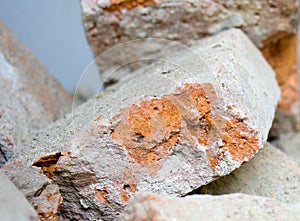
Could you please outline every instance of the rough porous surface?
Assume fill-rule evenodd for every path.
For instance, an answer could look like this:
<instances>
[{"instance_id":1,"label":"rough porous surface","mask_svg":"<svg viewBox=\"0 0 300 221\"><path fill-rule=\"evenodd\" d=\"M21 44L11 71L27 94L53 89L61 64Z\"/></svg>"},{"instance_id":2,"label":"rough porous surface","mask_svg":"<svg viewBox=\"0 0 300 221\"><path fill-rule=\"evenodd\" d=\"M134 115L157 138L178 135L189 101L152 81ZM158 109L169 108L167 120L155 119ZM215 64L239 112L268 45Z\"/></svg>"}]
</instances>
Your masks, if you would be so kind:
<instances>
[{"instance_id":1,"label":"rough porous surface","mask_svg":"<svg viewBox=\"0 0 300 221\"><path fill-rule=\"evenodd\" d=\"M288 133L290 134L285 134L280 136L278 140L271 141L273 142L271 143L282 151L292 160L297 163L300 168L300 134L298 133Z\"/></svg>"},{"instance_id":2,"label":"rough porous surface","mask_svg":"<svg viewBox=\"0 0 300 221\"><path fill-rule=\"evenodd\" d=\"M22 193L17 190L17 189L1 171L0 174L0 220L7 221L37 221L38 219L36 214L34 210L30 204L28 202Z\"/></svg>"},{"instance_id":3,"label":"rough porous surface","mask_svg":"<svg viewBox=\"0 0 300 221\"><path fill-rule=\"evenodd\" d=\"M254 195L269 197L285 203L295 203L299 202L300 194L300 169L296 163L292 161L283 153L268 143L265 146L252 160L241 167L228 176L219 179L203 187L200 191L201 193L210 194L222 194L237 193L237 192Z\"/></svg>"},{"instance_id":4,"label":"rough porous surface","mask_svg":"<svg viewBox=\"0 0 300 221\"><path fill-rule=\"evenodd\" d=\"M300 204L291 205L282 203L273 199L243 194L233 194L220 196L202 195L189 196L182 198L155 195L148 193L137 193L134 198L130 200L121 217L120 220L125 221L139 221L143 220L152 221L168 221L172 220L189 221L209 220L213 221L226 220L230 221L251 220L271 221L276 220L286 221L293 220L300 220L300 213L299 215Z\"/></svg>"},{"instance_id":5,"label":"rough porous surface","mask_svg":"<svg viewBox=\"0 0 300 221\"><path fill-rule=\"evenodd\" d=\"M25 143L30 142L35 131L48 125L71 109L71 97L37 60L33 56L26 48L19 43L12 33L8 30L4 24L0 20L0 110L0 166L12 158L13 155L18 153Z\"/></svg>"},{"instance_id":6,"label":"rough porous surface","mask_svg":"<svg viewBox=\"0 0 300 221\"><path fill-rule=\"evenodd\" d=\"M125 0L81 0L85 31L100 70L104 73L104 80L111 83L118 80L120 76L108 77L106 70L112 71L111 67L117 68L123 65L129 67L128 73L137 66L134 61L150 57L161 58L169 44L164 41L150 40L132 41L137 39L154 38L164 39L181 42L186 45L190 45L201 38L218 33L226 29L235 27L243 30L261 51L269 63L274 68L282 94L273 128L270 135L277 136L282 133L294 131L299 129L298 85L297 64L297 39L296 35L297 19L297 0L279 0L265 1L255 0L251 1L247 0L243 1L235 0L231 1L223 0L203 0L189 1L167 0L145 0L141 1Z\"/></svg>"},{"instance_id":7,"label":"rough porous surface","mask_svg":"<svg viewBox=\"0 0 300 221\"><path fill-rule=\"evenodd\" d=\"M162 67L157 63L143 69L138 69L129 82L124 81L115 92L93 99L59 121L39 135L31 145L31 150L21 161L40 169L44 174L58 184L64 200L62 205L60 214L64 220L98 220L115 220L133 194L138 191L145 191L182 196L203 185L214 180L219 176L227 175L246 161L250 160L266 141L279 97L279 89L272 70L252 43L240 30L233 29L201 42L194 46L191 50L171 58L174 65Z\"/></svg>"}]
</instances>

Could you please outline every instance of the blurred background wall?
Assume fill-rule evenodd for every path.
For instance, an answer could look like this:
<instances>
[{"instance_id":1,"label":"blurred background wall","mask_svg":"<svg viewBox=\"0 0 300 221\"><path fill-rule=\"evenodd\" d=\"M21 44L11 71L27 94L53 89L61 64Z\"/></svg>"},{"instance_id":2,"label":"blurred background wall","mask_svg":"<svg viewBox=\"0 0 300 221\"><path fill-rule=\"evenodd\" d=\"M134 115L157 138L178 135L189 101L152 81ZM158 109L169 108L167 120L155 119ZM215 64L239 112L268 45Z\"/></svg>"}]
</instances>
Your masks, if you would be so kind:
<instances>
[{"instance_id":1,"label":"blurred background wall","mask_svg":"<svg viewBox=\"0 0 300 221\"><path fill-rule=\"evenodd\" d=\"M87 42L81 20L80 0L28 0L24 1L16 0L0 0L0 18L15 34L17 38L31 50L31 51L40 61L62 84L66 89L72 92L79 81L81 75L92 61L93 57ZM99 88L100 81L96 67L93 65L88 67L88 73L85 74L90 77L86 77L80 83L79 87L81 93L85 93L89 96L94 93L96 93Z\"/></svg>"}]
</instances>

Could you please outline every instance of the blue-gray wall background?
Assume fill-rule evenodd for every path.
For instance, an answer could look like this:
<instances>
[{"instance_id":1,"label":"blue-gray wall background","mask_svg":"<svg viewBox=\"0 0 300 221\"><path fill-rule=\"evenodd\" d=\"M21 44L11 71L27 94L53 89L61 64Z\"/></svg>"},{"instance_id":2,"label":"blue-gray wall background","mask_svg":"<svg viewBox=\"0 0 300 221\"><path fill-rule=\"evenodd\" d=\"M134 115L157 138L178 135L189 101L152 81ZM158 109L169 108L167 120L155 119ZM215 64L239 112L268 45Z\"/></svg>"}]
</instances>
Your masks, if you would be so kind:
<instances>
[{"instance_id":1,"label":"blue-gray wall background","mask_svg":"<svg viewBox=\"0 0 300 221\"><path fill-rule=\"evenodd\" d=\"M82 24L80 4L79 0L0 0L0 18L15 34L20 41L27 46L40 61L62 84L68 91L73 91L79 80L80 76L84 71L87 66L93 59L92 54L87 42ZM80 83L81 87L95 91L98 87L99 81L96 68L91 66L88 81Z\"/></svg>"}]
</instances>

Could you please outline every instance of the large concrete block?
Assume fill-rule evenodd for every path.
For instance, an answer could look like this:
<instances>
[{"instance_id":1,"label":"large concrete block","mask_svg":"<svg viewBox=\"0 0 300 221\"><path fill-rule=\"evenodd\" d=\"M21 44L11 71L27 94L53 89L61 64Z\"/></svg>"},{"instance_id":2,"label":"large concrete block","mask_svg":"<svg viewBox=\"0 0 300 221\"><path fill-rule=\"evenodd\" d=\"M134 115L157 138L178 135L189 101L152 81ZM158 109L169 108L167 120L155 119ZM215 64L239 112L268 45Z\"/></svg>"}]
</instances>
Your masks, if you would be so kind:
<instances>
[{"instance_id":1,"label":"large concrete block","mask_svg":"<svg viewBox=\"0 0 300 221\"><path fill-rule=\"evenodd\" d=\"M219 196L203 195L199 195L189 196L182 198L155 195L147 193L138 193L129 203L121 217L120 220L125 221L139 221L143 220L152 221L168 221L172 220L189 221L209 220L213 221L226 220L230 221L251 220L271 221L276 220L286 221L293 220L300 220L300 216L299 212L300 208L300 204L291 205L282 203L273 199L243 194L232 194Z\"/></svg>"},{"instance_id":2,"label":"large concrete block","mask_svg":"<svg viewBox=\"0 0 300 221\"><path fill-rule=\"evenodd\" d=\"M71 109L71 97L37 60L33 56L24 46L19 43L12 33L8 30L4 24L0 21L0 111L0 164L7 162L13 155L18 153L21 147L26 143L31 142L33 133L38 129L48 126L48 125Z\"/></svg>"},{"instance_id":3,"label":"large concrete block","mask_svg":"<svg viewBox=\"0 0 300 221\"><path fill-rule=\"evenodd\" d=\"M128 200L137 191L147 191L182 196L216 179L217 177L227 175L243 163L251 159L263 146L266 141L279 97L279 90L273 71L250 40L239 30L233 29L201 42L189 50L169 57L172 64L163 67L158 63L136 70L132 78L118 85L118 90L91 100L47 129L35 139L22 161L41 169L46 175L58 184L64 200L61 209L63 218L67 220L75 219L82 220L115 220L126 204Z\"/></svg>"},{"instance_id":4,"label":"large concrete block","mask_svg":"<svg viewBox=\"0 0 300 221\"><path fill-rule=\"evenodd\" d=\"M134 58L140 60L145 56L151 55L159 59L162 50L166 48L165 42L152 42L147 39L136 43L132 40L150 38L168 39L190 45L201 38L216 34L223 30L235 27L243 30L261 51L264 56L276 72L276 77L282 91L274 126L271 132L271 136L278 136L278 134L285 133L299 129L298 85L297 64L297 43L296 30L298 18L297 13L297 0L277 0L273 1L247 0L243 1L209 0L184 1L172 0L146 0L140 1L116 0L81 0L85 31L98 65L102 72L112 66L121 66L125 64L131 68L135 68L130 61ZM113 82L111 78L104 77L104 81ZM129 44L124 43L128 41L133 41Z\"/></svg>"}]
</instances>

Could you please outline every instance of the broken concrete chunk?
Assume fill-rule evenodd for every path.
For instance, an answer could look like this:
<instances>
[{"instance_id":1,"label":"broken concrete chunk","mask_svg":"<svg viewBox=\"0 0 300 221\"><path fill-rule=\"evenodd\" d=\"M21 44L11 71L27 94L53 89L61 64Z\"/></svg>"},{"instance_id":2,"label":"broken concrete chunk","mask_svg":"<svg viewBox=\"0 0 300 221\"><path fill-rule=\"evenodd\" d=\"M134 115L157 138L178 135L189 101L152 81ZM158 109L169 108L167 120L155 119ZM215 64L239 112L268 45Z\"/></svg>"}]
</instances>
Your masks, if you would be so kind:
<instances>
[{"instance_id":1,"label":"broken concrete chunk","mask_svg":"<svg viewBox=\"0 0 300 221\"><path fill-rule=\"evenodd\" d=\"M268 220L280 220L284 221L293 220L300 220L300 213L299 215L300 204L291 205L282 203L273 199L262 197L243 194L234 194L218 196L204 195L200 195L188 196L183 198L179 198L168 196L161 196L148 193L137 193L134 198L130 200L121 217L120 220L125 221L138 221L142 220L153 221L167 221L174 220L187 221L210 220L214 221L221 220L235 221L246 220L259 220L263 221Z\"/></svg>"},{"instance_id":2,"label":"broken concrete chunk","mask_svg":"<svg viewBox=\"0 0 300 221\"><path fill-rule=\"evenodd\" d=\"M58 214L60 206L62 202L62 197L59 190L58 185L55 184L50 180L41 172L36 168L28 166L28 159L20 157L16 160L9 162L1 168L1 171L5 173L7 176L26 197L36 211L36 212L40 221L58 221Z\"/></svg>"},{"instance_id":3,"label":"broken concrete chunk","mask_svg":"<svg viewBox=\"0 0 300 221\"><path fill-rule=\"evenodd\" d=\"M138 65L132 65L132 61L140 61L149 56L159 59L172 44L169 40L180 42L186 45L192 45L200 39L220 32L230 28L239 28L244 31L260 50L269 63L274 69L282 93L274 126L271 132L271 136L277 136L282 133L294 131L300 129L299 122L297 61L297 38L296 33L298 16L297 15L297 0L253 1L200 0L190 1L164 0L138 1L126 0L114 1L96 0L81 0L85 31L100 70L105 73L112 68L127 66L133 69ZM105 75L103 80L113 81ZM119 80L119 77L114 77L114 81ZM155 38L154 42L148 39ZM145 40L134 41L137 39Z\"/></svg>"},{"instance_id":4,"label":"broken concrete chunk","mask_svg":"<svg viewBox=\"0 0 300 221\"><path fill-rule=\"evenodd\" d=\"M16 153L18 153L20 148L25 144L30 142L32 138L32 134L38 129L45 127L71 109L71 97L37 60L33 56L27 49L18 42L12 33L8 30L4 24L0 21L0 111L0 163L3 164L9 160Z\"/></svg>"},{"instance_id":5,"label":"broken concrete chunk","mask_svg":"<svg viewBox=\"0 0 300 221\"><path fill-rule=\"evenodd\" d=\"M265 41L275 35L281 33L281 37L296 33L297 19L297 5L295 0L281 1L283 0L271 1L239 1L235 0L230 2L222 0L213 1L209 0L184 1L168 0L135 1L129 0L129 1L81 0L83 16L83 20L88 40L96 57L117 44L132 40L151 37L179 41L185 44L191 44L199 39L222 31L231 28L240 28L245 31L252 41L261 48L271 41ZM101 60L99 66L102 70L106 67L111 65L110 61ZM141 49L145 52L153 52L153 47ZM125 53L115 55L121 59ZM127 56L137 51L133 50Z\"/></svg>"},{"instance_id":6,"label":"broken concrete chunk","mask_svg":"<svg viewBox=\"0 0 300 221\"><path fill-rule=\"evenodd\" d=\"M49 184L49 180L44 174L40 173L37 169L30 167L28 167L21 162L20 160L15 160L17 161L12 161L3 166L1 169L7 176L15 185L26 197L30 202L31 202L34 197L40 194L41 190L42 190Z\"/></svg>"},{"instance_id":7,"label":"broken concrete chunk","mask_svg":"<svg viewBox=\"0 0 300 221\"><path fill-rule=\"evenodd\" d=\"M32 204L38 214L38 218L42 221L56 221L60 220L58 215L60 207L62 203L62 198L58 186L54 184L52 184L45 186L45 188L41 191L40 195L37 195L32 202Z\"/></svg>"},{"instance_id":8,"label":"broken concrete chunk","mask_svg":"<svg viewBox=\"0 0 300 221\"><path fill-rule=\"evenodd\" d=\"M272 70L252 43L240 30L233 29L206 40L177 57L171 56L172 63L166 69L157 63L145 69L139 69L131 80L120 85L117 91L92 100L57 123L43 136L34 141L35 148L29 153L26 161L38 167L58 184L64 200L61 209L61 214L64 219L91 220L115 220L133 194L138 191L145 191L182 196L214 180L219 176L227 175L246 161L250 160L258 150L263 147L270 129L279 95L279 89Z\"/></svg>"},{"instance_id":9,"label":"broken concrete chunk","mask_svg":"<svg viewBox=\"0 0 300 221\"><path fill-rule=\"evenodd\" d=\"M37 215L32 207L28 202L21 192L20 193L17 189L1 171L0 174L0 220L11 221L37 221Z\"/></svg>"},{"instance_id":10,"label":"broken concrete chunk","mask_svg":"<svg viewBox=\"0 0 300 221\"><path fill-rule=\"evenodd\" d=\"M273 142L271 143L282 151L292 160L297 163L300 168L300 134L298 133L290 133L288 134L284 134L280 136L278 140L271 141Z\"/></svg>"},{"instance_id":11,"label":"broken concrete chunk","mask_svg":"<svg viewBox=\"0 0 300 221\"><path fill-rule=\"evenodd\" d=\"M300 169L295 162L288 159L286 155L268 143L267 143L261 152L258 153L252 160L241 167L228 176L220 178L217 180L203 187L200 192L207 194L225 194L241 192L247 194L256 195L273 198L279 201L289 203L294 203L299 202L300 194Z\"/></svg>"}]
</instances>

